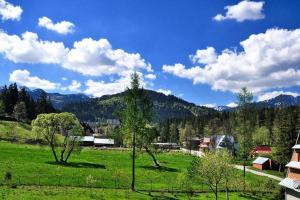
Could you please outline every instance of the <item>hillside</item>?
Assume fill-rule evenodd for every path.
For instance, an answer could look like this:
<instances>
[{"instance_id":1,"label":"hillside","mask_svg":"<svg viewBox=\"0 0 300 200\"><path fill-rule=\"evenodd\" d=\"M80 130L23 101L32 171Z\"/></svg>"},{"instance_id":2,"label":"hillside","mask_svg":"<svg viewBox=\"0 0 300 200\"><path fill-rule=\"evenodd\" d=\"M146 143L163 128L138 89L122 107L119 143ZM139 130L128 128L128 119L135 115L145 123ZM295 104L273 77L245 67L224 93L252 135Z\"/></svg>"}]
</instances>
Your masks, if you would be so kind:
<instances>
[{"instance_id":1,"label":"hillside","mask_svg":"<svg viewBox=\"0 0 300 200\"><path fill-rule=\"evenodd\" d=\"M33 134L31 130L31 126L28 124L20 122L8 121L4 121L0 120L0 139L3 140L15 141L22 142L28 142L35 139L35 135Z\"/></svg>"},{"instance_id":2,"label":"hillside","mask_svg":"<svg viewBox=\"0 0 300 200\"><path fill-rule=\"evenodd\" d=\"M117 112L121 110L124 106L123 97L124 99L125 92L113 95L106 95L99 98L92 98L86 101L76 102L70 103L65 105L62 110L65 111L75 113L81 120L88 121L94 121L97 119L102 119L117 118ZM167 96L161 93L155 92L156 91L147 90L149 96L153 103L154 107L154 120L159 121L172 118L183 118L195 116L199 116L206 115L212 112L216 112L214 109L208 108L196 105L185 101L172 95Z\"/></svg>"}]
</instances>

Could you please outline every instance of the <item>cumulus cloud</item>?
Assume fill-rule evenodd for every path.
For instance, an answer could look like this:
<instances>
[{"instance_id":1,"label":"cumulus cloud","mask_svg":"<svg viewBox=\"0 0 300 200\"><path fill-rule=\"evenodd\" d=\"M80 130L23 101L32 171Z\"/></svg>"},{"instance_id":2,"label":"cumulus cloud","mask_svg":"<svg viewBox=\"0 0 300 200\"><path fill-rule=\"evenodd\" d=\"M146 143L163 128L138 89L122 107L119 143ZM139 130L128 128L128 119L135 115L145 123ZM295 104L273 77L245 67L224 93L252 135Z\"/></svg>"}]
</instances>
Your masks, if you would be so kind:
<instances>
[{"instance_id":1,"label":"cumulus cloud","mask_svg":"<svg viewBox=\"0 0 300 200\"><path fill-rule=\"evenodd\" d=\"M0 13L2 20L15 20L19 21L21 19L21 15L23 11L21 7L19 6L14 6L14 5L10 3L5 1L6 0L0 0Z\"/></svg>"},{"instance_id":2,"label":"cumulus cloud","mask_svg":"<svg viewBox=\"0 0 300 200\"><path fill-rule=\"evenodd\" d=\"M69 34L74 32L75 25L72 23L68 21L63 21L55 23L50 19L48 17L44 16L44 17L39 18L38 22L38 26L43 27L47 29L64 35Z\"/></svg>"},{"instance_id":3,"label":"cumulus cloud","mask_svg":"<svg viewBox=\"0 0 300 200\"><path fill-rule=\"evenodd\" d=\"M57 64L67 69L89 76L113 75L117 75L121 76L128 71L143 71L152 72L151 64L147 63L138 53L128 53L121 49L113 49L111 45L107 39L94 40L90 38L85 38L80 41L76 41L71 49L65 47L63 43L61 42L48 41L39 39L37 33L27 32L23 33L21 37L14 35L10 35L0 30L0 53L4 55L4 57L16 63L45 64ZM149 79L154 78L152 74Z\"/></svg>"},{"instance_id":4,"label":"cumulus cloud","mask_svg":"<svg viewBox=\"0 0 300 200\"><path fill-rule=\"evenodd\" d=\"M172 93L172 91L170 90L162 89L158 89L157 92L165 94L167 96L171 95Z\"/></svg>"},{"instance_id":5,"label":"cumulus cloud","mask_svg":"<svg viewBox=\"0 0 300 200\"><path fill-rule=\"evenodd\" d=\"M229 103L225 106L232 108L237 107L239 105L237 103L233 102Z\"/></svg>"},{"instance_id":6,"label":"cumulus cloud","mask_svg":"<svg viewBox=\"0 0 300 200\"><path fill-rule=\"evenodd\" d=\"M154 74L149 74L145 75L145 78L152 80L155 80L156 79L156 75Z\"/></svg>"},{"instance_id":7,"label":"cumulus cloud","mask_svg":"<svg viewBox=\"0 0 300 200\"><path fill-rule=\"evenodd\" d=\"M263 8L264 2L262 1L259 2L244 0L235 5L230 5L225 7L225 8L227 11L225 15L219 14L216 15L213 19L217 21L221 21L229 19L232 19L238 21L238 22L242 22L246 20L256 20L265 18L265 16L263 13Z\"/></svg>"},{"instance_id":8,"label":"cumulus cloud","mask_svg":"<svg viewBox=\"0 0 300 200\"><path fill-rule=\"evenodd\" d=\"M128 53L121 49L112 49L111 45L107 39L94 40L90 38L86 38L82 40L74 43L74 47L67 54L63 63L63 67L75 71L79 72L85 75L95 76L117 74L121 74L129 70L136 70L143 69L148 71L152 71L150 64L145 62L145 60L137 53Z\"/></svg>"},{"instance_id":9,"label":"cumulus cloud","mask_svg":"<svg viewBox=\"0 0 300 200\"><path fill-rule=\"evenodd\" d=\"M211 64L215 62L217 57L215 50L213 47L207 47L206 49L202 50L197 50L195 55L190 55L190 58L193 63L194 63Z\"/></svg>"},{"instance_id":10,"label":"cumulus cloud","mask_svg":"<svg viewBox=\"0 0 300 200\"><path fill-rule=\"evenodd\" d=\"M277 88L286 88L300 85L300 29L291 30L281 29L269 29L264 33L254 34L240 43L242 50L240 51L226 49L216 56L216 60L212 63L208 63L201 67L197 66L189 68L182 64L178 63L174 65L163 65L163 71L177 76L182 78L186 78L192 80L194 84L210 84L213 90L226 91L230 91L235 93L239 91L241 87L246 87L255 94L258 94L267 90Z\"/></svg>"},{"instance_id":11,"label":"cumulus cloud","mask_svg":"<svg viewBox=\"0 0 300 200\"><path fill-rule=\"evenodd\" d=\"M0 30L0 52L8 59L16 63L36 63L57 64L62 62L62 60L68 51L64 46L64 44L60 42L54 42L39 40L37 33L27 32L23 33L21 37L14 35L10 35Z\"/></svg>"},{"instance_id":12,"label":"cumulus cloud","mask_svg":"<svg viewBox=\"0 0 300 200\"><path fill-rule=\"evenodd\" d=\"M81 83L76 80L72 80L72 82L69 86L65 87L62 87L61 90L66 91L64 90L69 90L71 92L80 92L81 90L80 91Z\"/></svg>"},{"instance_id":13,"label":"cumulus cloud","mask_svg":"<svg viewBox=\"0 0 300 200\"><path fill-rule=\"evenodd\" d=\"M294 97L300 96L299 95L299 93L292 92L278 91L271 91L273 92L268 92L258 96L257 99L257 101L263 101L271 99L276 97L280 95L290 95Z\"/></svg>"},{"instance_id":14,"label":"cumulus cloud","mask_svg":"<svg viewBox=\"0 0 300 200\"><path fill-rule=\"evenodd\" d=\"M51 82L47 80L39 78L40 77L35 76L31 76L29 71L25 70L15 70L10 74L9 81L19 83L17 84L31 88L38 88L42 89L49 90L57 89L60 85L61 84Z\"/></svg>"}]
</instances>

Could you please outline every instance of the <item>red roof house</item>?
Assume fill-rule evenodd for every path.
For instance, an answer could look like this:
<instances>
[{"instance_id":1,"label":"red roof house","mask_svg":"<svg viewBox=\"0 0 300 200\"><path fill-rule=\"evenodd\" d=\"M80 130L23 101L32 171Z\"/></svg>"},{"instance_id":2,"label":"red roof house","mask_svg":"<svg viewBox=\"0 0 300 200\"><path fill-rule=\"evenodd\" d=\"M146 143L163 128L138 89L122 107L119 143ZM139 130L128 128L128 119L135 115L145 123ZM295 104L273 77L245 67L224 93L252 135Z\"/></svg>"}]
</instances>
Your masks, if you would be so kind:
<instances>
[{"instance_id":1,"label":"red roof house","mask_svg":"<svg viewBox=\"0 0 300 200\"><path fill-rule=\"evenodd\" d=\"M256 157L257 155L262 154L271 154L272 152L272 151L271 147L267 146L257 146L257 148L256 146L252 152L252 155Z\"/></svg>"}]
</instances>

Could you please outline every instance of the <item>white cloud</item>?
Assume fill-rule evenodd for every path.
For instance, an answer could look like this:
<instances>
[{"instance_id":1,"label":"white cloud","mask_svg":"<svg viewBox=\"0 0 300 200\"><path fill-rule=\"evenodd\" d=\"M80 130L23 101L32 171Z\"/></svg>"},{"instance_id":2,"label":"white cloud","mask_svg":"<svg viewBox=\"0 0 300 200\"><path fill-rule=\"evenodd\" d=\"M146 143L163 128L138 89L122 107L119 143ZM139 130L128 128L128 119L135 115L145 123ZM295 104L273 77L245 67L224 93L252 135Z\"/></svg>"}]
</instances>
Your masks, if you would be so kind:
<instances>
[{"instance_id":1,"label":"white cloud","mask_svg":"<svg viewBox=\"0 0 300 200\"><path fill-rule=\"evenodd\" d=\"M112 47L108 40L104 39L96 40L90 38L86 38L82 40L74 43L74 47L70 50L65 59L63 63L63 67L75 71L79 72L85 75L95 76L116 74L120 75L129 70L139 70L143 69L148 71L152 71L150 64L145 62L145 60L138 53L134 54L128 53L121 49L112 49Z\"/></svg>"},{"instance_id":2,"label":"white cloud","mask_svg":"<svg viewBox=\"0 0 300 200\"><path fill-rule=\"evenodd\" d=\"M204 105L200 105L202 106L210 108L212 108L216 107L216 104L202 104Z\"/></svg>"},{"instance_id":3,"label":"white cloud","mask_svg":"<svg viewBox=\"0 0 300 200\"><path fill-rule=\"evenodd\" d=\"M0 52L8 59L16 63L43 63L50 64L48 63L56 64L61 63L64 57L68 51L64 46L64 44L60 42L54 42L39 40L37 33L27 32L23 33L21 37L14 35L10 35L0 30Z\"/></svg>"},{"instance_id":4,"label":"white cloud","mask_svg":"<svg viewBox=\"0 0 300 200\"><path fill-rule=\"evenodd\" d=\"M255 94L258 94L269 89L282 88L286 88L300 85L300 29L291 30L281 29L268 29L265 33L255 34L240 43L243 49L240 53L239 51L226 49L216 56L216 62L206 64L202 67L196 66L189 68L179 63L172 65L163 65L163 71L177 76L183 78L191 79L194 84L210 84L213 90L226 91L230 91L235 93L239 91L241 87L246 87Z\"/></svg>"},{"instance_id":5,"label":"white cloud","mask_svg":"<svg viewBox=\"0 0 300 200\"><path fill-rule=\"evenodd\" d=\"M233 102L229 103L225 106L232 108L237 107L239 105L237 103Z\"/></svg>"},{"instance_id":6,"label":"white cloud","mask_svg":"<svg viewBox=\"0 0 300 200\"><path fill-rule=\"evenodd\" d=\"M149 74L145 75L145 78L152 80L155 80L156 79L156 75L154 74Z\"/></svg>"},{"instance_id":7,"label":"white cloud","mask_svg":"<svg viewBox=\"0 0 300 200\"><path fill-rule=\"evenodd\" d=\"M194 63L211 64L215 62L217 57L215 50L213 47L207 47L206 49L202 50L197 50L195 55L190 55L190 58L193 63Z\"/></svg>"},{"instance_id":8,"label":"white cloud","mask_svg":"<svg viewBox=\"0 0 300 200\"><path fill-rule=\"evenodd\" d=\"M14 6L14 5L10 3L5 1L6 0L0 0L0 13L2 20L15 20L19 21L21 19L21 15L23 11L21 7L19 6Z\"/></svg>"},{"instance_id":9,"label":"white cloud","mask_svg":"<svg viewBox=\"0 0 300 200\"><path fill-rule=\"evenodd\" d=\"M157 92L165 94L167 96L171 95L172 93L172 91L171 90L159 89L158 88Z\"/></svg>"},{"instance_id":10,"label":"white cloud","mask_svg":"<svg viewBox=\"0 0 300 200\"><path fill-rule=\"evenodd\" d=\"M239 22L242 22L246 20L256 20L265 18L265 16L263 13L263 8L264 2L262 1L257 2L253 1L244 0L235 5L230 5L225 7L225 8L227 11L225 15L225 16L221 14L217 14L213 19L217 21L222 21L228 19L233 19Z\"/></svg>"},{"instance_id":11,"label":"white cloud","mask_svg":"<svg viewBox=\"0 0 300 200\"><path fill-rule=\"evenodd\" d=\"M14 35L10 35L0 30L0 52L8 59L16 63L45 64L58 64L64 68L89 76L114 75L122 76L129 71L140 71L144 70L148 72L152 72L151 64L147 63L138 53L128 53L121 49L113 49L109 41L105 39L95 40L87 38L74 42L73 48L71 49L66 48L62 42L47 41L39 39L37 33L27 32L23 33L21 37Z\"/></svg>"},{"instance_id":12,"label":"white cloud","mask_svg":"<svg viewBox=\"0 0 300 200\"><path fill-rule=\"evenodd\" d=\"M9 81L18 83L18 84L31 88L38 88L48 90L52 90L57 88L61 85L60 84L51 82L47 80L39 78L40 77L34 76L30 76L30 72L26 70L15 70L10 74Z\"/></svg>"},{"instance_id":13,"label":"white cloud","mask_svg":"<svg viewBox=\"0 0 300 200\"><path fill-rule=\"evenodd\" d=\"M64 81L65 81L69 80L65 77L60 78Z\"/></svg>"},{"instance_id":14,"label":"white cloud","mask_svg":"<svg viewBox=\"0 0 300 200\"><path fill-rule=\"evenodd\" d=\"M114 94L119 93L125 91L129 86L130 88L131 79L131 75L134 71L127 71L129 72L125 73L117 79L108 82L102 81L94 81L90 79L85 84L87 88L84 92L85 94L90 95L96 97L100 97L104 95L110 94ZM148 88L149 85L151 85L151 82L145 81L145 80L142 73L141 72L137 72L140 78L140 85L145 88Z\"/></svg>"},{"instance_id":15,"label":"white cloud","mask_svg":"<svg viewBox=\"0 0 300 200\"><path fill-rule=\"evenodd\" d=\"M74 32L75 25L72 23L68 21L64 21L58 22L54 24L52 20L47 17L44 16L44 17L39 18L38 22L38 26L43 27L47 29L64 35L69 34Z\"/></svg>"},{"instance_id":16,"label":"white cloud","mask_svg":"<svg viewBox=\"0 0 300 200\"><path fill-rule=\"evenodd\" d=\"M81 87L81 83L76 80L72 80L72 82L69 86L65 87L62 87L61 90L66 91L64 90L69 90L71 92L81 92L80 87Z\"/></svg>"},{"instance_id":17,"label":"white cloud","mask_svg":"<svg viewBox=\"0 0 300 200\"><path fill-rule=\"evenodd\" d=\"M258 96L257 99L258 103L259 101L263 101L271 99L283 94L284 95L290 95L295 97L299 96L299 93L292 92L276 91L271 91L273 92L268 92Z\"/></svg>"}]
</instances>

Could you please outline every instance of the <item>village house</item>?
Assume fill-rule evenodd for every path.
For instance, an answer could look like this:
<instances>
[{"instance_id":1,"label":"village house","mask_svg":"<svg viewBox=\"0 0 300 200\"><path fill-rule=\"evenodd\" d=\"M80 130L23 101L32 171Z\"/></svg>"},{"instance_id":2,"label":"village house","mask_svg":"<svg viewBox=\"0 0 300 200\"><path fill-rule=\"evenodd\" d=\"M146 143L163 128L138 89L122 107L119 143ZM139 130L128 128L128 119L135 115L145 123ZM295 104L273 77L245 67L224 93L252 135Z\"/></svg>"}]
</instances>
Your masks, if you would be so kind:
<instances>
[{"instance_id":1,"label":"village house","mask_svg":"<svg viewBox=\"0 0 300 200\"><path fill-rule=\"evenodd\" d=\"M298 137L295 146L292 147L293 151L292 157L291 160L286 166L288 169L287 177L279 183L279 184L285 188L285 199L288 200L299 200L300 198L300 140L299 136L300 134L298 134Z\"/></svg>"},{"instance_id":2,"label":"village house","mask_svg":"<svg viewBox=\"0 0 300 200\"><path fill-rule=\"evenodd\" d=\"M266 155L267 154L271 154L272 152L272 151L271 147L267 146L259 146L255 147L251 153L252 158L253 157L257 157L258 155L262 155L262 154Z\"/></svg>"}]
</instances>

